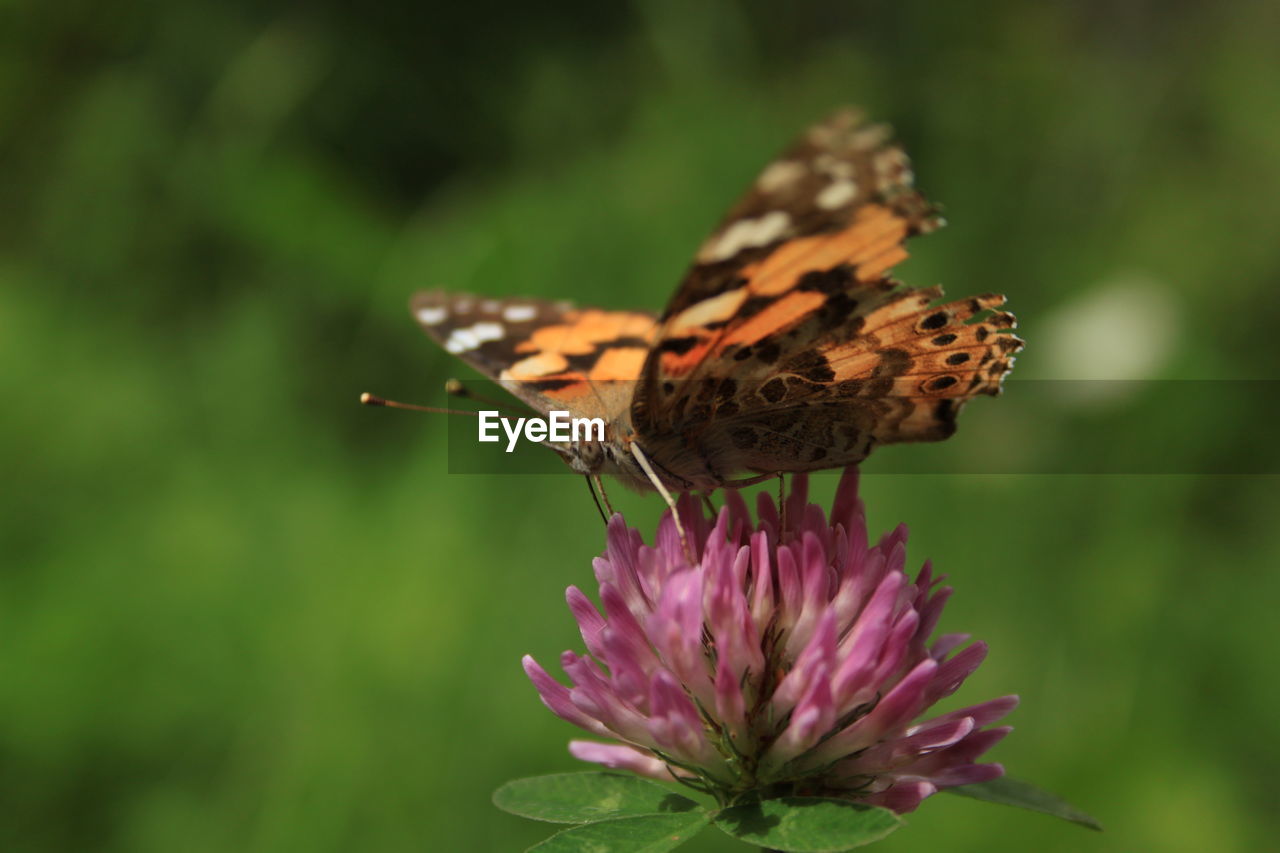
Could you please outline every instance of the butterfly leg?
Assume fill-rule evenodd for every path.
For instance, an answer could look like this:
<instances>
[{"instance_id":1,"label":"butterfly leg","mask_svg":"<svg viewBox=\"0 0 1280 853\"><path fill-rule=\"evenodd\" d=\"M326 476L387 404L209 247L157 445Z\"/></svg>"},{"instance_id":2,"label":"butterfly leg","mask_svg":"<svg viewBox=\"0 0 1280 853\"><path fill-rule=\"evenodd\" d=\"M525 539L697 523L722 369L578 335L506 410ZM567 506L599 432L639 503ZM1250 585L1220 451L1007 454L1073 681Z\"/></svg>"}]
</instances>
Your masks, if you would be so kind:
<instances>
[{"instance_id":1,"label":"butterfly leg","mask_svg":"<svg viewBox=\"0 0 1280 853\"><path fill-rule=\"evenodd\" d=\"M701 496L703 503L705 507L713 518L717 515L717 510L711 498L711 492L704 492Z\"/></svg>"},{"instance_id":2,"label":"butterfly leg","mask_svg":"<svg viewBox=\"0 0 1280 853\"><path fill-rule=\"evenodd\" d=\"M779 541L781 541L787 529L786 495L785 488L785 481L783 472L778 472L778 496L779 518L780 520Z\"/></svg>"},{"instance_id":3,"label":"butterfly leg","mask_svg":"<svg viewBox=\"0 0 1280 853\"><path fill-rule=\"evenodd\" d=\"M603 500L604 506L607 511L608 517L612 517L615 511L610 502L605 487L603 479L598 475L591 475L594 482L595 486L599 493L601 500Z\"/></svg>"},{"instance_id":4,"label":"butterfly leg","mask_svg":"<svg viewBox=\"0 0 1280 853\"><path fill-rule=\"evenodd\" d=\"M696 559L677 509L676 501L654 471L647 456L636 442L632 441L629 446L631 452L651 483L659 493L667 504L681 541L682 548L690 564L694 564Z\"/></svg>"},{"instance_id":5,"label":"butterfly leg","mask_svg":"<svg viewBox=\"0 0 1280 853\"><path fill-rule=\"evenodd\" d=\"M719 485L724 488L738 489L764 482L779 475L775 472L770 472L752 477L734 480L723 480Z\"/></svg>"},{"instance_id":6,"label":"butterfly leg","mask_svg":"<svg viewBox=\"0 0 1280 853\"><path fill-rule=\"evenodd\" d=\"M596 490L598 479L590 475L584 475L594 502L597 509L606 525L609 519L609 515L607 515Z\"/></svg>"}]
</instances>

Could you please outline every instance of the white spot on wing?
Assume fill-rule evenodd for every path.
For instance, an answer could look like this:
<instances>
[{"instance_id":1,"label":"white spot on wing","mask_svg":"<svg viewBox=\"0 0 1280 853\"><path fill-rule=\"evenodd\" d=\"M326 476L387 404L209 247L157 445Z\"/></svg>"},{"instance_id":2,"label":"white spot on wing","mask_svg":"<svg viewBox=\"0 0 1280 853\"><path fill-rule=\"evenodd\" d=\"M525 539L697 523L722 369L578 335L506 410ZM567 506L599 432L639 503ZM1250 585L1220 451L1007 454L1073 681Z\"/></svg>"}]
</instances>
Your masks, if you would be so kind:
<instances>
[{"instance_id":1,"label":"white spot on wing","mask_svg":"<svg viewBox=\"0 0 1280 853\"><path fill-rule=\"evenodd\" d=\"M785 211L773 211L754 219L746 219L735 222L705 244L698 258L705 262L713 262L728 259L745 248L762 246L781 238L790 225L791 218Z\"/></svg>"},{"instance_id":2,"label":"white spot on wing","mask_svg":"<svg viewBox=\"0 0 1280 853\"><path fill-rule=\"evenodd\" d=\"M829 210L841 207L854 199L857 194L857 186L854 181L846 179L832 181L815 197L815 202L819 207Z\"/></svg>"},{"instance_id":3,"label":"white spot on wing","mask_svg":"<svg viewBox=\"0 0 1280 853\"><path fill-rule=\"evenodd\" d=\"M568 365L567 358L557 353L546 352L537 354L524 358L502 372L501 378L513 380L526 380L564 371Z\"/></svg>"},{"instance_id":4,"label":"white spot on wing","mask_svg":"<svg viewBox=\"0 0 1280 853\"><path fill-rule=\"evenodd\" d=\"M802 163L791 160L781 160L770 163L757 179L757 188L763 193L773 193L781 190L793 184L804 176L806 169Z\"/></svg>"},{"instance_id":5,"label":"white spot on wing","mask_svg":"<svg viewBox=\"0 0 1280 853\"><path fill-rule=\"evenodd\" d=\"M885 143L890 135L889 127L884 124L873 124L858 130L853 133L849 141L852 148L865 151L875 148Z\"/></svg>"},{"instance_id":6,"label":"white spot on wing","mask_svg":"<svg viewBox=\"0 0 1280 853\"><path fill-rule=\"evenodd\" d=\"M815 157L813 164L815 170L835 178L851 178L855 170L853 164L846 160L842 160L828 152L824 152Z\"/></svg>"},{"instance_id":7,"label":"white spot on wing","mask_svg":"<svg viewBox=\"0 0 1280 853\"><path fill-rule=\"evenodd\" d=\"M748 296L746 287L740 287L697 302L679 313L671 320L673 333L682 334L710 323L728 320L740 307Z\"/></svg>"},{"instance_id":8,"label":"white spot on wing","mask_svg":"<svg viewBox=\"0 0 1280 853\"><path fill-rule=\"evenodd\" d=\"M902 149L894 148L888 148L875 154L872 161L874 170L880 181L882 188L895 185L908 186L912 183L913 176L909 167L909 161Z\"/></svg>"},{"instance_id":9,"label":"white spot on wing","mask_svg":"<svg viewBox=\"0 0 1280 853\"><path fill-rule=\"evenodd\" d=\"M536 315L536 311L534 307L529 305L509 305L503 312L503 318L509 322L525 322L533 319Z\"/></svg>"},{"instance_id":10,"label":"white spot on wing","mask_svg":"<svg viewBox=\"0 0 1280 853\"><path fill-rule=\"evenodd\" d=\"M471 328L478 340L482 342L499 339L505 335L503 326L495 322L482 322L476 324Z\"/></svg>"},{"instance_id":11,"label":"white spot on wing","mask_svg":"<svg viewBox=\"0 0 1280 853\"><path fill-rule=\"evenodd\" d=\"M478 343L469 329L454 329L444 344L446 351L452 354L458 354L475 349Z\"/></svg>"},{"instance_id":12,"label":"white spot on wing","mask_svg":"<svg viewBox=\"0 0 1280 853\"><path fill-rule=\"evenodd\" d=\"M453 354L458 354L476 349L485 342L502 338L505 333L502 324L491 322L481 322L469 327L454 329L444 344L445 350Z\"/></svg>"},{"instance_id":13,"label":"white spot on wing","mask_svg":"<svg viewBox=\"0 0 1280 853\"><path fill-rule=\"evenodd\" d=\"M501 304L499 301L492 299L486 299L481 302L480 306L480 310L485 313L496 313L501 309Z\"/></svg>"},{"instance_id":14,"label":"white spot on wing","mask_svg":"<svg viewBox=\"0 0 1280 853\"><path fill-rule=\"evenodd\" d=\"M434 306L424 307L418 309L416 315L419 322L425 325L435 325L441 322L447 317L447 311L442 307Z\"/></svg>"}]
</instances>

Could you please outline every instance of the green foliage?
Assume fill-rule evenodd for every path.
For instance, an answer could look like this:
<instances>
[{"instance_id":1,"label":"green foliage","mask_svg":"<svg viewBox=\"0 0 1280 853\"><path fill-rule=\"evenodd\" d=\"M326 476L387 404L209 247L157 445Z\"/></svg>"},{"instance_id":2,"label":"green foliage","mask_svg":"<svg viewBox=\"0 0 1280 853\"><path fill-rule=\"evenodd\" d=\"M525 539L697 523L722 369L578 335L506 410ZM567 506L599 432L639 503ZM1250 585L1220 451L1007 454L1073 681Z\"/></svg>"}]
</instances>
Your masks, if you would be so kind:
<instances>
[{"instance_id":1,"label":"green foliage","mask_svg":"<svg viewBox=\"0 0 1280 853\"><path fill-rule=\"evenodd\" d=\"M768 849L798 853L834 853L879 841L904 824L891 810L853 803L847 800L809 797L787 797L748 802L709 810L690 799L639 777L597 772L582 772L526 778L505 783L493 795L493 804L512 814L546 822L580 824L557 834L529 849L543 851L596 851L652 853L673 848L694 837L709 821L734 838ZM1003 777L999 780L945 790L972 798L1052 815L1100 831L1097 821L1058 797L1027 783Z\"/></svg>"},{"instance_id":2,"label":"green foliage","mask_svg":"<svg viewBox=\"0 0 1280 853\"><path fill-rule=\"evenodd\" d=\"M673 815L644 815L593 822L564 830L533 846L529 850L544 853L660 853L680 846L697 834L709 822L709 815L703 810Z\"/></svg>"},{"instance_id":3,"label":"green foliage","mask_svg":"<svg viewBox=\"0 0 1280 853\"><path fill-rule=\"evenodd\" d=\"M735 806L719 812L715 818L716 825L732 836L767 848L798 853L832 853L865 845L882 839L901 826L903 821L888 809L857 805L842 800L805 797L790 797Z\"/></svg>"},{"instance_id":4,"label":"green foliage","mask_svg":"<svg viewBox=\"0 0 1280 853\"><path fill-rule=\"evenodd\" d=\"M1050 815L1099 831L1103 828L1095 819L1059 797L1026 782L1005 776L991 781L943 789L947 792L989 802L1017 807Z\"/></svg>"},{"instance_id":5,"label":"green foliage","mask_svg":"<svg viewBox=\"0 0 1280 853\"><path fill-rule=\"evenodd\" d=\"M530 850L547 851L596 851L614 853L655 853L682 845L710 821L727 834L757 846L798 853L823 853L854 848L883 838L903 823L892 811L833 799L792 797L760 801L709 810L658 785L637 778L601 773L578 773L536 777L508 782L496 791L492 800L498 807L513 814L545 821L583 824L558 833Z\"/></svg>"},{"instance_id":6,"label":"green foliage","mask_svg":"<svg viewBox=\"0 0 1280 853\"><path fill-rule=\"evenodd\" d=\"M581 772L526 778L506 783L494 793L493 801L496 806L510 813L542 821L565 823L585 823L630 816L688 812L698 808L697 803L656 784L634 776L593 772Z\"/></svg>"},{"instance_id":7,"label":"green foliage","mask_svg":"<svg viewBox=\"0 0 1280 853\"><path fill-rule=\"evenodd\" d=\"M1271 379L1278 359L1280 158L1275 4L1041 4L996 0L978 10L935 3L734 2L293 4L8 2L0 15L0 556L0 849L31 852L522 850L546 830L493 812L487 796L502 779L581 767L564 752L573 730L542 709L517 662L582 646L562 600L566 584L588 585L603 535L582 482L569 476L448 476L445 419L357 407L360 391L443 405L442 381L465 370L419 334L404 307L411 291L428 285L658 310L702 236L775 148L806 122L847 101L894 122L910 148L921 188L946 206L950 227L913 243L900 277L955 294L1006 291L1028 343L1014 377L1078 376L1080 355L1156 354L1140 375L1168 379ZM941 626L988 640L992 656L952 702L1020 692L1015 732L992 756L1099 813L1109 831L1088 840L1091 851L1265 850L1280 831L1271 799L1278 731L1274 603L1280 599L1280 491L1262 477L868 476L864 489L874 530L910 523L912 563L931 556L957 589ZM1020 398L1015 381L1005 398L967 407L958 434L979 471L1032 459L1076 471L1079 434L1106 434L1116 459L1135 446L1245 468L1273 438L1253 407L1143 397L1060 403L1030 425L985 417ZM882 849L1078 852L1082 837L1033 816L934 796ZM613 490L611 497L641 529L657 516L657 501ZM706 832L698 850L738 849L741 843ZM1113 311L1115 293L1138 294L1138 310ZM814 498L827 500L835 480L817 477Z\"/></svg>"}]
</instances>

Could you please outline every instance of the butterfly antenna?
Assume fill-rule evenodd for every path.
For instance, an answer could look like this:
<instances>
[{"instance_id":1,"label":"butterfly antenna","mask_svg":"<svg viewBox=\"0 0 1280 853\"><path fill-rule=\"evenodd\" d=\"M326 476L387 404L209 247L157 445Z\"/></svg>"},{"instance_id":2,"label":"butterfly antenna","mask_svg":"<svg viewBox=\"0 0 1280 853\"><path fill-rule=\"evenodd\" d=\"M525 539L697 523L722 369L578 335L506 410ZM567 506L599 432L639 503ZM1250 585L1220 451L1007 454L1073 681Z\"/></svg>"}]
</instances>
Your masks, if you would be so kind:
<instances>
[{"instance_id":1,"label":"butterfly antenna","mask_svg":"<svg viewBox=\"0 0 1280 853\"><path fill-rule=\"evenodd\" d=\"M508 402L500 402L486 396L477 393L468 388L463 382L455 378L449 378L445 384L445 391L448 395L462 399L466 399L492 406L501 411L512 414ZM530 412L535 411L529 407Z\"/></svg>"},{"instance_id":2,"label":"butterfly antenna","mask_svg":"<svg viewBox=\"0 0 1280 853\"><path fill-rule=\"evenodd\" d=\"M369 406L385 407L419 412L458 415L466 415L479 418L480 412L476 411L424 406L406 403L379 397L364 391L359 398L361 404ZM549 440L531 440L535 443L559 453L565 452L561 446ZM499 420L509 420L514 416L508 415L498 415ZM523 420L523 416L518 419Z\"/></svg>"},{"instance_id":3,"label":"butterfly antenna","mask_svg":"<svg viewBox=\"0 0 1280 853\"><path fill-rule=\"evenodd\" d=\"M429 413L434 413L475 416L480 414L474 411L424 406L396 401L383 398L365 392L360 395L360 403L369 406L385 407Z\"/></svg>"},{"instance_id":4,"label":"butterfly antenna","mask_svg":"<svg viewBox=\"0 0 1280 853\"><path fill-rule=\"evenodd\" d=\"M537 410L527 405L525 411L514 410L510 409L510 402L500 402L484 395L476 393L467 387L462 381L455 378L449 378L445 384L445 392L451 396L486 404L494 407L503 414L500 419L505 420L513 418L522 419L530 414L538 415ZM547 440L534 442L556 452L563 452L561 445ZM605 504L608 508L608 501L606 496Z\"/></svg>"}]
</instances>

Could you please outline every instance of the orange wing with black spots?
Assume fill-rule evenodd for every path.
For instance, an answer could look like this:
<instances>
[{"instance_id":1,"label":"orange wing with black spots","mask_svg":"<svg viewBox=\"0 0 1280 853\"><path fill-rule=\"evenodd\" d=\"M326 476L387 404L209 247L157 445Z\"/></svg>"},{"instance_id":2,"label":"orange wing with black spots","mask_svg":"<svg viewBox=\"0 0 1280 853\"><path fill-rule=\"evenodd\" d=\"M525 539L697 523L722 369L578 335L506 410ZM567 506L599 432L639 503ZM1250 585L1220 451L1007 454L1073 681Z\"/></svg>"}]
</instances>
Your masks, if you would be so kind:
<instances>
[{"instance_id":1,"label":"orange wing with black spots","mask_svg":"<svg viewBox=\"0 0 1280 853\"><path fill-rule=\"evenodd\" d=\"M563 408L583 417L601 417L611 422L626 412L657 327L653 314L573 307L570 303L525 299L486 299L470 295L432 291L415 294L409 308L424 330L440 344L540 412Z\"/></svg>"},{"instance_id":2,"label":"orange wing with black spots","mask_svg":"<svg viewBox=\"0 0 1280 853\"><path fill-rule=\"evenodd\" d=\"M889 269L907 257L903 241L942 224L931 206L913 186L909 161L880 125L865 125L858 114L846 110L809 130L761 173L750 190L706 243L666 311L632 410L638 440L657 457L691 446L717 478L742 470L765 472L810 470L858 462L878 443L943 439L952 433L959 408L975 394L995 394L1022 341L1006 333L1014 317L995 310L1004 298L992 295L940 305L941 288L909 289L888 278Z\"/></svg>"}]
</instances>

